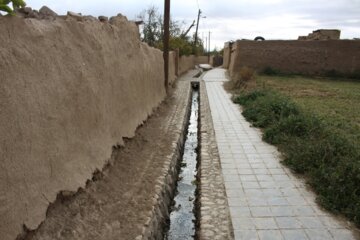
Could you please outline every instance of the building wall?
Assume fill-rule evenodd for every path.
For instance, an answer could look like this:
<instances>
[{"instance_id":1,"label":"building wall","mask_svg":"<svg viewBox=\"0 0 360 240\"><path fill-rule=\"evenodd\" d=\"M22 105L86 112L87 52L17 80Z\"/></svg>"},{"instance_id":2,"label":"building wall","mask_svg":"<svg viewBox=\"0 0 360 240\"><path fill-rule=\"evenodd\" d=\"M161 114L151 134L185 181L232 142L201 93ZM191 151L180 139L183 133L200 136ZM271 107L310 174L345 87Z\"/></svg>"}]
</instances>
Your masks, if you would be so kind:
<instances>
[{"instance_id":1,"label":"building wall","mask_svg":"<svg viewBox=\"0 0 360 240\"><path fill-rule=\"evenodd\" d=\"M229 71L231 76L242 67L247 66L255 69L261 71L268 67L270 67L283 73L295 73L313 75L323 75L330 71L335 71L342 74L352 74L360 71L360 41L346 40L330 40L326 41L237 41L232 48L231 61L229 65Z\"/></svg>"},{"instance_id":2,"label":"building wall","mask_svg":"<svg viewBox=\"0 0 360 240\"><path fill-rule=\"evenodd\" d=\"M189 55L191 56L183 56L179 57L179 75L181 75L188 71L189 70L194 68L195 64L195 58L197 58L193 55Z\"/></svg>"},{"instance_id":3,"label":"building wall","mask_svg":"<svg viewBox=\"0 0 360 240\"><path fill-rule=\"evenodd\" d=\"M123 143L123 137L133 137L136 129L146 119L165 97L163 59L162 52L140 42L138 29L135 24L127 21L125 17L120 16L103 23L92 19L84 21L57 19L53 21L0 16L0 33L0 48L0 165L0 225L1 239L12 240L22 231L23 224L30 229L36 228L45 218L49 203L54 202L60 190L75 191L80 187L84 187L87 179L91 179L93 171L102 168L111 155L112 146Z\"/></svg>"},{"instance_id":4,"label":"building wall","mask_svg":"<svg viewBox=\"0 0 360 240\"><path fill-rule=\"evenodd\" d=\"M191 55L187 56L183 55L184 56L180 56L178 61L179 63L178 70L178 74L179 76L191 69L194 69L195 65L202 64L207 64L208 62L208 56L199 56Z\"/></svg>"},{"instance_id":5,"label":"building wall","mask_svg":"<svg viewBox=\"0 0 360 240\"><path fill-rule=\"evenodd\" d=\"M299 36L298 40L339 40L340 38L341 31L340 30L332 29L320 29L314 31L307 36Z\"/></svg>"},{"instance_id":6,"label":"building wall","mask_svg":"<svg viewBox=\"0 0 360 240\"><path fill-rule=\"evenodd\" d=\"M195 59L195 63L196 65L201 64L208 64L209 62L209 57L207 56L197 56Z\"/></svg>"},{"instance_id":7,"label":"building wall","mask_svg":"<svg viewBox=\"0 0 360 240\"><path fill-rule=\"evenodd\" d=\"M177 76L176 75L176 58L177 56L175 51L170 51L169 54L169 84L170 86L174 84L176 80Z\"/></svg>"},{"instance_id":8,"label":"building wall","mask_svg":"<svg viewBox=\"0 0 360 240\"><path fill-rule=\"evenodd\" d=\"M210 55L210 60L209 64L214 67L224 66L223 65L223 57L220 55L212 55L211 57Z\"/></svg>"},{"instance_id":9,"label":"building wall","mask_svg":"<svg viewBox=\"0 0 360 240\"><path fill-rule=\"evenodd\" d=\"M228 69L230 64L231 56L231 45L228 41L227 44L226 42L224 46L223 59L223 68Z\"/></svg>"}]
</instances>

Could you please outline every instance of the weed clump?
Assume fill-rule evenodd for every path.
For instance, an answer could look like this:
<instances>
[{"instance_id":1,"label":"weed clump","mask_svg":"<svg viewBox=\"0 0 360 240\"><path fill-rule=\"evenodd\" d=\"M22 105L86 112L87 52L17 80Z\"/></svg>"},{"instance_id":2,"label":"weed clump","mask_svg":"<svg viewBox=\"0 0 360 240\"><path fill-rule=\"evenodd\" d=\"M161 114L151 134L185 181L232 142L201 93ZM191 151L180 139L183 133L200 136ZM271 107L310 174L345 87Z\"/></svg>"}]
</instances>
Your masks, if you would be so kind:
<instances>
[{"instance_id":1,"label":"weed clump","mask_svg":"<svg viewBox=\"0 0 360 240\"><path fill-rule=\"evenodd\" d=\"M255 72L252 68L246 67L242 67L239 72L234 75L232 79L232 89L243 90L256 85L255 76Z\"/></svg>"},{"instance_id":2,"label":"weed clump","mask_svg":"<svg viewBox=\"0 0 360 240\"><path fill-rule=\"evenodd\" d=\"M276 123L281 119L287 117L292 114L296 114L299 111L294 104L285 97L270 91L266 92L266 91L257 90L244 95L240 96L234 100L236 103L240 103L246 107L243 113L244 116L253 123L254 126L264 128L271 125ZM256 103L256 107L253 107L253 103Z\"/></svg>"},{"instance_id":3,"label":"weed clump","mask_svg":"<svg viewBox=\"0 0 360 240\"><path fill-rule=\"evenodd\" d=\"M324 207L335 212L342 213L358 225L360 225L360 150L347 134L340 132L336 132L327 122L312 114L305 112L296 104L287 97L271 90L264 89L262 90L256 90L249 93L244 93L234 99L234 102L241 104L244 108L243 114L254 126L263 128L263 139L268 142L277 146L284 156L284 163L289 166L293 170L306 176L310 184L318 194L318 200Z\"/></svg>"},{"instance_id":4,"label":"weed clump","mask_svg":"<svg viewBox=\"0 0 360 240\"><path fill-rule=\"evenodd\" d=\"M265 75L269 75L272 76L276 75L280 75L280 71L277 70L273 68L269 67L265 67L262 71L261 73Z\"/></svg>"},{"instance_id":5,"label":"weed clump","mask_svg":"<svg viewBox=\"0 0 360 240\"><path fill-rule=\"evenodd\" d=\"M332 79L347 78L355 80L359 80L360 78L360 71L359 69L351 73L343 73L338 71L334 69L327 71L323 74L324 76L329 78Z\"/></svg>"}]
</instances>

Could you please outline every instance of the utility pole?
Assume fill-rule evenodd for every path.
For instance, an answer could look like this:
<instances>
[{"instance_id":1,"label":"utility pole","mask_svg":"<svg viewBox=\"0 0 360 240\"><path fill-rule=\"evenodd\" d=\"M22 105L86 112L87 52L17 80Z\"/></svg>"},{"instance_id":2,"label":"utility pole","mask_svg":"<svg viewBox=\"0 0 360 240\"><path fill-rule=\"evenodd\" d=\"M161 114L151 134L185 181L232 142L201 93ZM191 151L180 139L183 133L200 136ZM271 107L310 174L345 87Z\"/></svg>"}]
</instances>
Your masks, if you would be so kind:
<instances>
[{"instance_id":1,"label":"utility pole","mask_svg":"<svg viewBox=\"0 0 360 240\"><path fill-rule=\"evenodd\" d=\"M195 44L194 42L195 48L197 46L198 32L199 21L201 13L201 11L199 8L198 14L197 23L195 35Z\"/></svg>"},{"instance_id":2,"label":"utility pole","mask_svg":"<svg viewBox=\"0 0 360 240\"><path fill-rule=\"evenodd\" d=\"M195 24L195 20L194 20L188 29L183 33L181 35L182 38L186 37L186 36L191 29Z\"/></svg>"},{"instance_id":3,"label":"utility pole","mask_svg":"<svg viewBox=\"0 0 360 240\"><path fill-rule=\"evenodd\" d=\"M208 44L208 63L210 63L210 37L211 33L209 30Z\"/></svg>"},{"instance_id":4,"label":"utility pole","mask_svg":"<svg viewBox=\"0 0 360 240\"><path fill-rule=\"evenodd\" d=\"M209 38L205 37L206 43L204 51L205 49L205 52L208 52L208 39Z\"/></svg>"},{"instance_id":5,"label":"utility pole","mask_svg":"<svg viewBox=\"0 0 360 240\"><path fill-rule=\"evenodd\" d=\"M169 40L170 34L169 30L170 20L170 0L165 0L164 7L164 29L163 48L164 46L163 52L164 64L165 84L165 89L167 92L168 87L169 77Z\"/></svg>"},{"instance_id":6,"label":"utility pole","mask_svg":"<svg viewBox=\"0 0 360 240\"><path fill-rule=\"evenodd\" d=\"M209 30L208 44L208 51L210 55L210 41L211 33Z\"/></svg>"}]
</instances>

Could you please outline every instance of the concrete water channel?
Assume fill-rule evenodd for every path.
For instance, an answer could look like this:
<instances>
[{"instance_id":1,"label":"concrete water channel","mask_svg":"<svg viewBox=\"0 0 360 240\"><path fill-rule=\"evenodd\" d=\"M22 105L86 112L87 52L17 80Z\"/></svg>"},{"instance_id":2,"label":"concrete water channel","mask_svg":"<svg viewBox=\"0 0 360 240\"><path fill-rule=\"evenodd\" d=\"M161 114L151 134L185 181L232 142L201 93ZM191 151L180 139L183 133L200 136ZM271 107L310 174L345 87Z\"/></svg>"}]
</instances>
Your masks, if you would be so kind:
<instances>
[{"instance_id":1,"label":"concrete water channel","mask_svg":"<svg viewBox=\"0 0 360 240\"><path fill-rule=\"evenodd\" d=\"M196 83L191 85L193 86L191 101L191 110L189 122L187 130L187 135L185 140L184 149L180 165L181 167L178 179L175 195L171 209L169 226L163 239L169 240L182 239L180 240L194 239L196 231L196 216L195 207L196 201L197 177L198 145L199 106L199 95L198 86Z\"/></svg>"}]
</instances>

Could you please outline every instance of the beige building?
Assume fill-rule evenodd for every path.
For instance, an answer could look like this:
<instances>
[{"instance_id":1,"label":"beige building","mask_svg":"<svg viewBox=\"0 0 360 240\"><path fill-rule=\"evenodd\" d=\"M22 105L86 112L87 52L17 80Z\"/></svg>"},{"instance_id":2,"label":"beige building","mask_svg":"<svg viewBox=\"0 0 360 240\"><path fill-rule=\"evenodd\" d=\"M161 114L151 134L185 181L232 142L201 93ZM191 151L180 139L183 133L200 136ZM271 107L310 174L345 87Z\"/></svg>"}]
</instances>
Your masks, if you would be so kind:
<instances>
[{"instance_id":1,"label":"beige building","mask_svg":"<svg viewBox=\"0 0 360 240\"><path fill-rule=\"evenodd\" d=\"M336 29L320 29L314 31L307 36L299 36L298 40L339 40L341 31Z\"/></svg>"}]
</instances>

